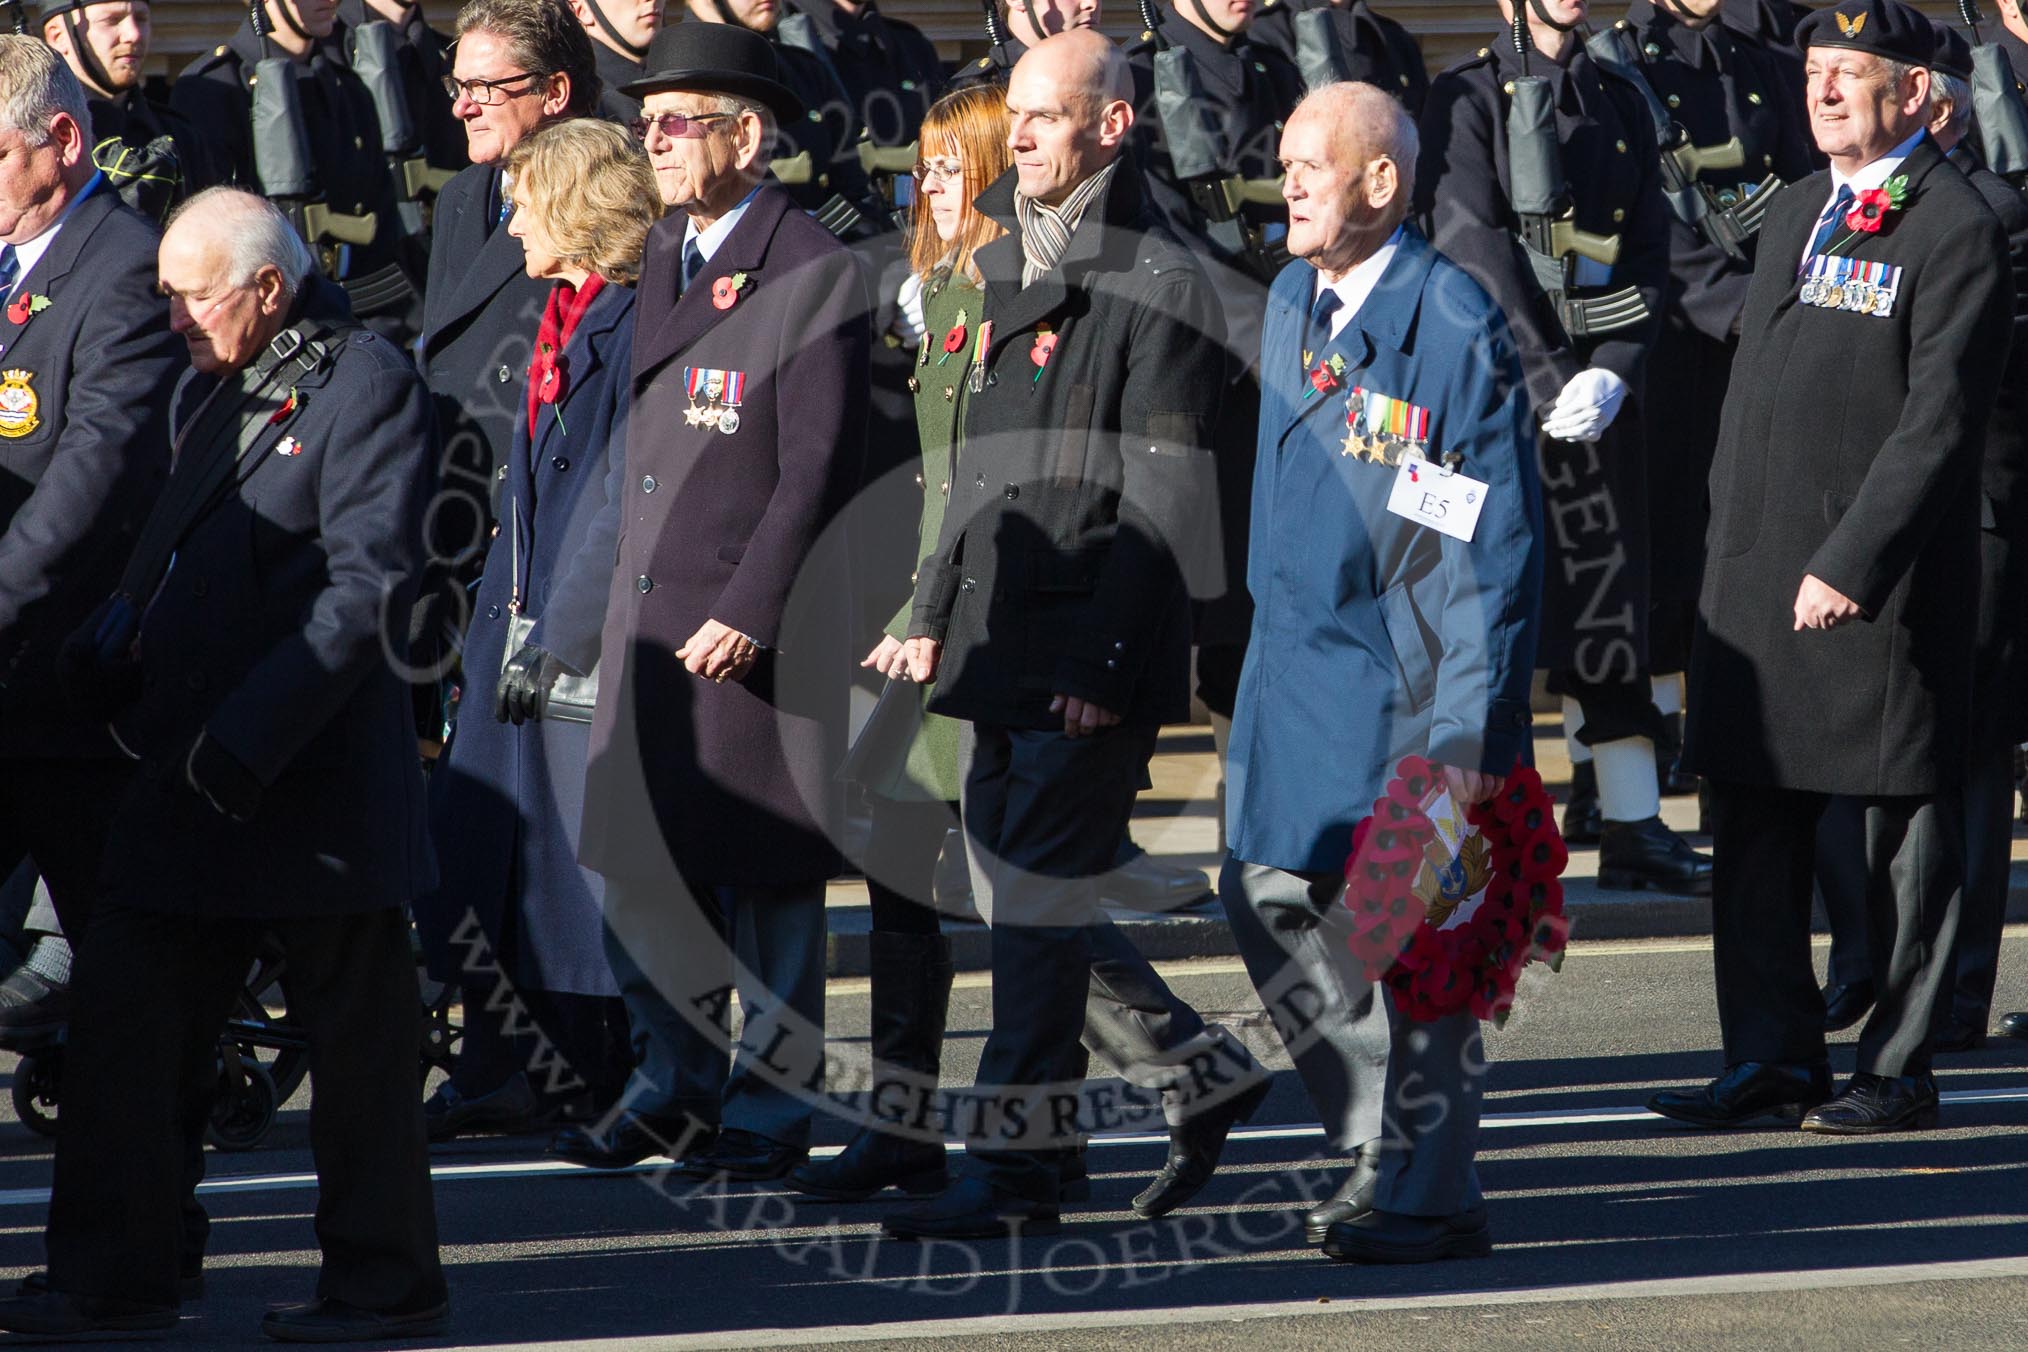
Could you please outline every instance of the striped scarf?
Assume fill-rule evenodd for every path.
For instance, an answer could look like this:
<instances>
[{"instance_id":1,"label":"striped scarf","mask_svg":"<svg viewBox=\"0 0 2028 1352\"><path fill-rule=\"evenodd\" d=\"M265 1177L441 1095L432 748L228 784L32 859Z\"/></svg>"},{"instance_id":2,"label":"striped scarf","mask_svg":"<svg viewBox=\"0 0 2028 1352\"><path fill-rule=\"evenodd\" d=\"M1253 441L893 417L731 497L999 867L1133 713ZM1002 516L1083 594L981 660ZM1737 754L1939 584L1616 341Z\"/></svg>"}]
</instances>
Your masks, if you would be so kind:
<instances>
[{"instance_id":1,"label":"striped scarf","mask_svg":"<svg viewBox=\"0 0 2028 1352\"><path fill-rule=\"evenodd\" d=\"M1014 202L1024 256L1022 283L1024 288L1055 268L1067 248L1071 236L1087 207L1105 189L1120 162L1116 159L1071 190L1061 203L1053 208L1017 192Z\"/></svg>"}]
</instances>

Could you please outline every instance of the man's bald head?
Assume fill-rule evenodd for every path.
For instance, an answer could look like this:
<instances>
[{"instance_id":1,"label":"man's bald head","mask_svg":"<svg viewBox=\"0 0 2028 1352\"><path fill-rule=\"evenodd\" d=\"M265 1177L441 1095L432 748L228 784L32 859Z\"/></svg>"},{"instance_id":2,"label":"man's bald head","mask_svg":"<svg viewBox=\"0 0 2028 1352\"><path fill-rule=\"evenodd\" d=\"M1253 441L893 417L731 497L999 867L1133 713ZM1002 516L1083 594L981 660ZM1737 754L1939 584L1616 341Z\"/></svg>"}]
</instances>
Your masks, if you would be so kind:
<instances>
[{"instance_id":1,"label":"man's bald head","mask_svg":"<svg viewBox=\"0 0 2028 1352\"><path fill-rule=\"evenodd\" d=\"M1374 252L1408 216L1418 144L1414 122L1394 99L1374 85L1342 81L1318 89L1303 98L1286 124L1279 149L1290 219L1287 243L1291 254L1309 261L1333 280Z\"/></svg>"},{"instance_id":2,"label":"man's bald head","mask_svg":"<svg viewBox=\"0 0 2028 1352\"><path fill-rule=\"evenodd\" d=\"M1028 49L1011 74L1006 98L1010 121L1008 142L1023 195L1053 206L1070 191L1119 157L1134 118L1132 76L1126 60L1114 44L1090 29L1059 33Z\"/></svg>"}]
</instances>

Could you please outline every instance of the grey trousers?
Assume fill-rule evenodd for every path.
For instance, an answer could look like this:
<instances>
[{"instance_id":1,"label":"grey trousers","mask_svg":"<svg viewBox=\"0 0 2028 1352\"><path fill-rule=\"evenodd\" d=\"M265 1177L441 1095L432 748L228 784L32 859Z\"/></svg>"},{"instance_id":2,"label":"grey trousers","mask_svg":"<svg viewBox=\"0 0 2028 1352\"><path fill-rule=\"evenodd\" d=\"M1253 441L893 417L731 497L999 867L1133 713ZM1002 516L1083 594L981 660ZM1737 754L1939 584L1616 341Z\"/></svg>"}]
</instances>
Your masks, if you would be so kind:
<instances>
[{"instance_id":1,"label":"grey trousers","mask_svg":"<svg viewBox=\"0 0 2028 1352\"><path fill-rule=\"evenodd\" d=\"M1183 1121L1197 1104L1263 1074L1236 1037L1205 1024L1098 908L1100 881L1113 862L1157 734L1154 727L1120 726L1076 740L1056 733L975 724L968 741L962 809L976 902L990 923L994 1020L977 1075L981 1103L993 1110L966 1139L974 1164L997 1187L1045 1202L1055 1200L1058 1156L1081 1128L1062 1105L1085 1074L1080 1040L1137 1088L1159 1096L1170 1125Z\"/></svg>"},{"instance_id":2,"label":"grey trousers","mask_svg":"<svg viewBox=\"0 0 2028 1352\"><path fill-rule=\"evenodd\" d=\"M1960 908L1965 837L1959 795L1838 800L1821 793L1713 780L1710 787L1714 830L1713 925L1715 978L1726 1065L1749 1061L1801 1063L1824 1059L1823 1001L1814 974L1810 943L1810 909L1820 824L1832 810L1862 811L1859 838L1845 848L1858 859L1875 1003L1860 1033L1856 1070L1890 1077L1928 1071L1932 1023L1949 993L1951 962Z\"/></svg>"},{"instance_id":3,"label":"grey trousers","mask_svg":"<svg viewBox=\"0 0 2028 1352\"><path fill-rule=\"evenodd\" d=\"M1977 744L1964 790L1964 880L1944 1008L1957 1022L1983 1030L1989 1018L2004 927L2010 869L2014 799L2011 750L1996 732L1990 741ZM1873 937L1870 931L1866 901L1865 807L1862 800L1833 799L1820 823L1817 844L1818 885L1830 925L1829 980L1836 985L1871 981Z\"/></svg>"},{"instance_id":4,"label":"grey trousers","mask_svg":"<svg viewBox=\"0 0 2028 1352\"><path fill-rule=\"evenodd\" d=\"M694 896L673 883L609 875L604 900L606 954L629 1017L636 1063L620 1101L631 1110L674 1123L687 1117L794 1145L806 1144L822 1082L824 1035L825 886L820 881L791 887L698 887ZM737 990L743 1025L736 1043L729 1032L730 996Z\"/></svg>"},{"instance_id":5,"label":"grey trousers","mask_svg":"<svg viewBox=\"0 0 2028 1352\"><path fill-rule=\"evenodd\" d=\"M1330 1148L1347 1154L1376 1138L1383 1144L1373 1203L1381 1212L1442 1217L1478 1207L1482 1200L1475 1162L1486 1063L1478 1021L1465 1013L1422 1024L1402 1016L1382 990L1369 983L1346 947L1350 918L1338 902L1343 880L1333 874L1299 874L1229 858L1222 873L1219 893L1248 972L1319 1113Z\"/></svg>"}]
</instances>

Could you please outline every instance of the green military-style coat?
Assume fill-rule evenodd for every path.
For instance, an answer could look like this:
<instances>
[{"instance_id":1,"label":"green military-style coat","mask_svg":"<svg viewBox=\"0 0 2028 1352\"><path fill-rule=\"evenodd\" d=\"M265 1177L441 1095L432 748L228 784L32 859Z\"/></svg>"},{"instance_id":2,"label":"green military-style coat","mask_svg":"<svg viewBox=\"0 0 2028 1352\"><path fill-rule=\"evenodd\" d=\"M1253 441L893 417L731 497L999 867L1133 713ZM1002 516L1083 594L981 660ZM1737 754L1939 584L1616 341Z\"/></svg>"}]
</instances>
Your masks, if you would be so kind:
<instances>
[{"instance_id":1,"label":"green military-style coat","mask_svg":"<svg viewBox=\"0 0 2028 1352\"><path fill-rule=\"evenodd\" d=\"M917 559L934 552L943 521L954 466L962 440L962 413L967 398L966 379L982 320L983 292L969 278L939 272L925 282L923 293L925 332L911 381L922 460L917 480L923 491ZM960 721L926 713L903 769L877 792L894 799L957 801L960 784L957 767ZM907 638L913 600L912 593L888 624L885 632L898 639ZM943 361L945 340L963 313L966 332L962 348ZM927 688L920 696L927 703Z\"/></svg>"}]
</instances>

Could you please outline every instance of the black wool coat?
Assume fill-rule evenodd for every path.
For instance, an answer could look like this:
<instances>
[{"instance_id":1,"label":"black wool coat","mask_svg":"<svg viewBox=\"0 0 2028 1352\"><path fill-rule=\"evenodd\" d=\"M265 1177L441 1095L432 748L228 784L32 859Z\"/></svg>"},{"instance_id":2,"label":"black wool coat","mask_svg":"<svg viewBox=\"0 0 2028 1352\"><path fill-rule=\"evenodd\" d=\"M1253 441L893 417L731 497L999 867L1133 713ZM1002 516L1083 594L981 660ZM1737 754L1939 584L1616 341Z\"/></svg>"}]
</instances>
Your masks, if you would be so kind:
<instances>
[{"instance_id":1,"label":"black wool coat","mask_svg":"<svg viewBox=\"0 0 2028 1352\"><path fill-rule=\"evenodd\" d=\"M592 734L579 858L602 874L665 877L672 862L695 885L796 885L826 879L841 865L832 820L855 652L848 627L849 578L840 516L861 484L865 454L871 332L863 271L854 256L775 184L763 185L688 290L677 292L686 219L667 217L650 232L638 290L619 544L600 648L600 696ZM765 648L744 680L715 683L690 674L675 653L708 618L732 627ZM697 422L685 377L689 369L740 372L745 378L736 423Z\"/></svg>"},{"instance_id":2,"label":"black wool coat","mask_svg":"<svg viewBox=\"0 0 2028 1352\"><path fill-rule=\"evenodd\" d=\"M1981 577L1976 697L1999 711L2009 742L2028 741L2028 422L2028 265L2028 202L2017 189L1985 166L1967 141L1959 143L1948 157L1963 173L2004 227L2016 289L2014 315L2006 369L1986 430L1985 452L1981 464Z\"/></svg>"},{"instance_id":3,"label":"black wool coat","mask_svg":"<svg viewBox=\"0 0 2028 1352\"><path fill-rule=\"evenodd\" d=\"M1988 421L2006 366L2014 297L2003 229L1975 190L1925 136L1901 164L1908 195L1879 233L1833 243L1832 252L1901 269L1896 297L1887 316L1803 303L1797 269L1832 187L1828 170L1791 187L1772 206L1742 322L1741 342L1711 478L1712 523L1689 685L1685 764L1713 778L1849 795L1927 795L1961 778L1978 622L1980 471ZM1794 630L1793 603L1805 575L1813 575L1860 605L1865 617L1830 630Z\"/></svg>"},{"instance_id":4,"label":"black wool coat","mask_svg":"<svg viewBox=\"0 0 2028 1352\"><path fill-rule=\"evenodd\" d=\"M1246 34L1255 45L1273 48L1292 63L1297 59L1296 15L1316 9L1327 9L1350 68L1350 79L1372 84L1396 96L1413 116L1420 112L1430 84L1424 57L1414 37L1399 23L1379 13L1363 0L1337 5L1327 0L1265 0Z\"/></svg>"},{"instance_id":5,"label":"black wool coat","mask_svg":"<svg viewBox=\"0 0 2028 1352\"><path fill-rule=\"evenodd\" d=\"M169 469L169 398L188 361L183 342L169 332L166 301L155 291L156 230L103 182L70 213L43 256L19 281L10 310L0 318L0 513L0 756L113 756L116 751L98 721L83 718L68 700L57 670L58 650L71 631L116 586L140 525Z\"/></svg>"},{"instance_id":6,"label":"black wool coat","mask_svg":"<svg viewBox=\"0 0 2028 1352\"><path fill-rule=\"evenodd\" d=\"M403 626L421 562L420 529L432 479L431 424L425 391L406 354L353 320L342 291L318 280L301 302L305 336L322 333L329 356L315 371L291 373L213 436L185 440L176 463L192 472L247 443L221 493L178 514L174 560L145 612L138 639L140 698L113 716L114 733L141 763L110 823L103 877L107 898L140 909L189 909L211 916L286 918L357 913L406 904L436 877L424 817L424 788L404 674ZM253 819L241 824L216 811L186 781L185 762L201 732L246 767L265 790ZM216 379L192 372L179 387L171 409L176 431L195 426ZM174 512L183 501L174 475L156 510Z\"/></svg>"},{"instance_id":7,"label":"black wool coat","mask_svg":"<svg viewBox=\"0 0 2028 1352\"><path fill-rule=\"evenodd\" d=\"M1131 722L1177 722L1188 715L1189 581L1200 591L1222 585L1206 544L1215 534L1215 464L1211 432L1227 373L1218 302L1192 254L1161 223L1124 162L1088 208L1056 269L1024 288L1013 170L988 188L976 204L1011 231L974 255L987 283L983 313L994 324L983 384L968 400L961 452L937 549L920 567L911 632L944 640L942 666L930 708L948 716L1014 727L1062 726L1047 708L1055 693L1091 700ZM1045 366L1035 364L1037 335L1046 329L1055 340Z\"/></svg>"}]
</instances>

